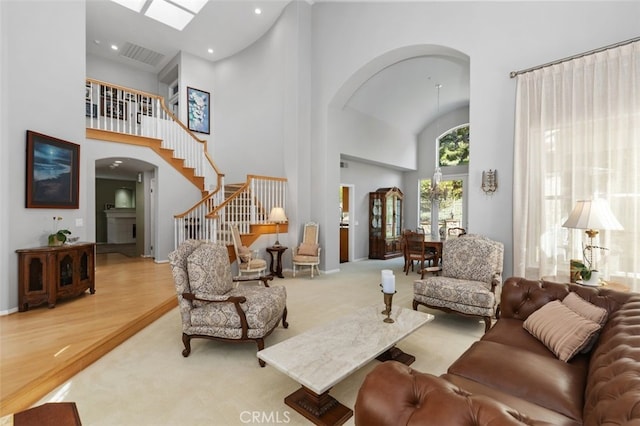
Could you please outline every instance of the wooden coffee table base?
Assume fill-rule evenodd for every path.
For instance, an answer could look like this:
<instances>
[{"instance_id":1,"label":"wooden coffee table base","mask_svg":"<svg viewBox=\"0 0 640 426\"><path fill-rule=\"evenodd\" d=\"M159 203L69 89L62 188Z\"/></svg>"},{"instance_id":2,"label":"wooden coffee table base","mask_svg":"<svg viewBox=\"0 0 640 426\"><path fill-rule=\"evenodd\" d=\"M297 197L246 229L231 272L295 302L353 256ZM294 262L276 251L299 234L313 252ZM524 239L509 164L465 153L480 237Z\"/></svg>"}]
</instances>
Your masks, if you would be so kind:
<instances>
[{"instance_id":1,"label":"wooden coffee table base","mask_svg":"<svg viewBox=\"0 0 640 426\"><path fill-rule=\"evenodd\" d=\"M397 361L406 365L410 365L416 360L415 356L406 353L394 346L389 349L378 356L376 360L383 362L391 360Z\"/></svg>"},{"instance_id":2,"label":"wooden coffee table base","mask_svg":"<svg viewBox=\"0 0 640 426\"><path fill-rule=\"evenodd\" d=\"M299 413L316 425L327 426L335 426L344 424L353 415L353 411L347 407L343 405L329 394L330 389L319 395L303 386L302 387L284 399L285 403ZM394 346L380 355L376 359L382 362L394 360L410 366L415 360L415 356L406 353Z\"/></svg>"},{"instance_id":3,"label":"wooden coffee table base","mask_svg":"<svg viewBox=\"0 0 640 426\"><path fill-rule=\"evenodd\" d=\"M353 411L340 403L336 399L329 395L330 389L319 395L303 386L302 387L284 399L285 404L289 406L316 425L327 426L342 425L353 415Z\"/></svg>"}]
</instances>

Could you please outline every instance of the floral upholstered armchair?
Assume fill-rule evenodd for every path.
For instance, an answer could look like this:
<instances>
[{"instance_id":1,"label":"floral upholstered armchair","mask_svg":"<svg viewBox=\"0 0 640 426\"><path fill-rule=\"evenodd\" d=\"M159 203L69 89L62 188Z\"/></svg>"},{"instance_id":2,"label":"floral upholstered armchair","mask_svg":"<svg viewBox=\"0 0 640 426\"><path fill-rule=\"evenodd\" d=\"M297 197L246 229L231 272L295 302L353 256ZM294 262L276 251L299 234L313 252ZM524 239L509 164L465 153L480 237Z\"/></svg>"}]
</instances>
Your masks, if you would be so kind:
<instances>
[{"instance_id":1,"label":"floral upholstered armchair","mask_svg":"<svg viewBox=\"0 0 640 426\"><path fill-rule=\"evenodd\" d=\"M440 275L414 281L414 294L413 309L417 310L418 305L423 305L428 307L469 316L475 316L483 318L485 325L485 333L491 326L491 320L495 315L500 296L502 277L504 248L502 243L494 241L482 236L472 235L467 235L447 240L443 243L442 264L442 270Z\"/></svg>"},{"instance_id":2,"label":"floral upholstered armchair","mask_svg":"<svg viewBox=\"0 0 640 426\"><path fill-rule=\"evenodd\" d=\"M273 276L244 276L232 278L231 270L227 248L221 243L209 243L193 240L188 240L181 244L169 257L177 293L183 329L182 339L185 347L182 353L184 357L190 356L191 348L190 342L192 338L205 338L226 341L255 341L260 351L264 348L264 338L274 330L282 319L283 328L287 328L286 289L281 286L269 287L268 282ZM253 281L260 280L262 286L240 286L235 288L234 283L240 281ZM265 366L264 361L259 360L260 366Z\"/></svg>"}]
</instances>

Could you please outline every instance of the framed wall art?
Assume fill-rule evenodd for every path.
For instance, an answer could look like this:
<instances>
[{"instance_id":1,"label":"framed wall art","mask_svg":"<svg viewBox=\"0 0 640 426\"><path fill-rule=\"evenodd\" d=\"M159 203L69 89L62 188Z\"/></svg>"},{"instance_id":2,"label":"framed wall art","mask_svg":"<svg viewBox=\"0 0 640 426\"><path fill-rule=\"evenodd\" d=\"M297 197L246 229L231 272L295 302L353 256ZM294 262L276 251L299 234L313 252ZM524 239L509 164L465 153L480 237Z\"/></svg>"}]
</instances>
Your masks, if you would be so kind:
<instances>
[{"instance_id":1,"label":"framed wall art","mask_svg":"<svg viewBox=\"0 0 640 426\"><path fill-rule=\"evenodd\" d=\"M79 165L80 145L28 130L27 135L26 182L26 208L45 208L78 209L79 197Z\"/></svg>"},{"instance_id":2,"label":"framed wall art","mask_svg":"<svg viewBox=\"0 0 640 426\"><path fill-rule=\"evenodd\" d=\"M206 134L210 134L210 93L189 87L187 87L187 98L188 120L188 126L189 130Z\"/></svg>"}]
</instances>

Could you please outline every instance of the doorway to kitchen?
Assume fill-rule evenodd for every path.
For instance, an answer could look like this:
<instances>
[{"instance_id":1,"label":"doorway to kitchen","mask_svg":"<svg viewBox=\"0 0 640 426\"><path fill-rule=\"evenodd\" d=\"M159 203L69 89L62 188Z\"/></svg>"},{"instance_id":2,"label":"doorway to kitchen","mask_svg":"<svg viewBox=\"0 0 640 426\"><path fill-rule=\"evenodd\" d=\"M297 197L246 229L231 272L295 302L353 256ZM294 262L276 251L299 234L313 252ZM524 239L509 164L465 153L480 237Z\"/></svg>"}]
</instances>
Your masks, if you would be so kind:
<instances>
[{"instance_id":1,"label":"doorway to kitchen","mask_svg":"<svg viewBox=\"0 0 640 426\"><path fill-rule=\"evenodd\" d=\"M339 197L340 215L339 228L340 235L339 242L340 263L349 262L352 258L354 243L354 220L355 216L354 205L355 204L354 199L355 190L353 185L345 184L341 184L339 190Z\"/></svg>"}]
</instances>

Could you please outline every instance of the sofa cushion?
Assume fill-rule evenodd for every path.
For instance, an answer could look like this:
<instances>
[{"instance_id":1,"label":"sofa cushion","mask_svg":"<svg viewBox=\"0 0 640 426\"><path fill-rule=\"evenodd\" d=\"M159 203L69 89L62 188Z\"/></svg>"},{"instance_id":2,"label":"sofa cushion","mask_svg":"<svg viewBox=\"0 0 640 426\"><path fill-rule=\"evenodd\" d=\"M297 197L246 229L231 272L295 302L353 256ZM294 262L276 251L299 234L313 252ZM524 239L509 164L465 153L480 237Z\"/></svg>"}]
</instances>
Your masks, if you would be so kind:
<instances>
[{"instance_id":1,"label":"sofa cushion","mask_svg":"<svg viewBox=\"0 0 640 426\"><path fill-rule=\"evenodd\" d=\"M583 399L586 377L584 368L560 361L553 356L542 356L523 349L489 341L480 341L475 343L449 367L448 373L458 375L553 410L573 419L580 420L582 416Z\"/></svg>"},{"instance_id":2,"label":"sofa cushion","mask_svg":"<svg viewBox=\"0 0 640 426\"><path fill-rule=\"evenodd\" d=\"M246 298L245 302L240 305L245 314L247 321L249 338L262 337L277 324L281 317L286 303L286 289L280 285L266 288L260 287L245 287L229 291L225 296L242 296ZM191 311L191 323L192 327L189 331L193 334L197 334L236 339L241 338L241 319L233 303L209 303Z\"/></svg>"},{"instance_id":3,"label":"sofa cushion","mask_svg":"<svg viewBox=\"0 0 640 426\"><path fill-rule=\"evenodd\" d=\"M557 360L557 357L541 342L521 326L524 321L504 318L500 318L482 338L483 341L489 341L519 348L535 354ZM572 358L568 363L580 370L582 374L586 375L589 367L589 360L590 358L588 354L580 353Z\"/></svg>"},{"instance_id":4,"label":"sofa cushion","mask_svg":"<svg viewBox=\"0 0 640 426\"><path fill-rule=\"evenodd\" d=\"M569 360L587 345L591 339L600 329L600 325L577 314L559 301L553 301L548 303L529 316L523 323L523 327L542 342L561 360L565 362Z\"/></svg>"}]
</instances>

